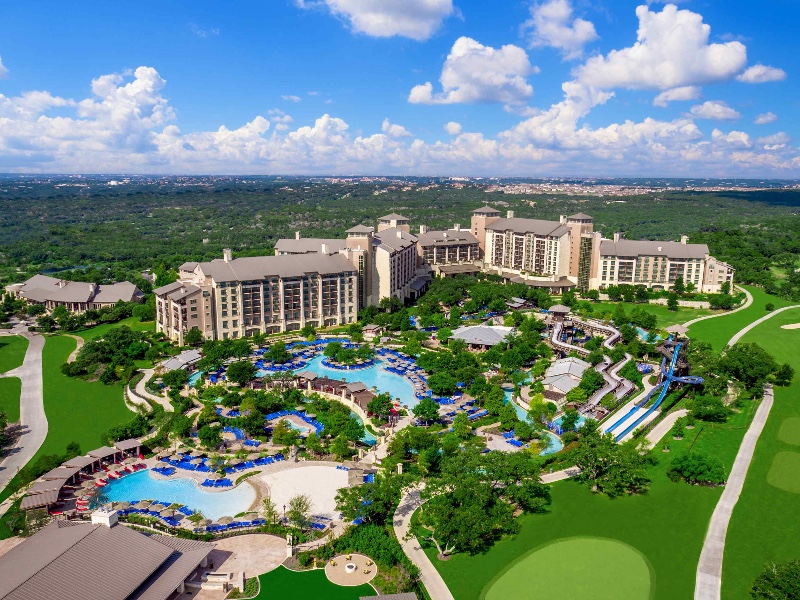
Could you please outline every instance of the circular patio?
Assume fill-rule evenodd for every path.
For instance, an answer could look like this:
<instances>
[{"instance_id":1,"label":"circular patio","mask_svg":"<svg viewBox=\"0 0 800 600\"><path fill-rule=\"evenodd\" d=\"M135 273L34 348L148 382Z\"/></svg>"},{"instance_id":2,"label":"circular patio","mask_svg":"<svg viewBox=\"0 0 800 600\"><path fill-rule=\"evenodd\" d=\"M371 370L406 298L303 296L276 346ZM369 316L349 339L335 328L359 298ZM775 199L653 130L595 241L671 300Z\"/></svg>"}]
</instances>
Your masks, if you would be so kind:
<instances>
[{"instance_id":1,"label":"circular patio","mask_svg":"<svg viewBox=\"0 0 800 600\"><path fill-rule=\"evenodd\" d=\"M325 566L325 573L327 577L331 582L341 586L356 586L365 584L372 580L377 574L377 567L369 557L359 554L350 554L348 555L339 555L328 561Z\"/></svg>"}]
</instances>

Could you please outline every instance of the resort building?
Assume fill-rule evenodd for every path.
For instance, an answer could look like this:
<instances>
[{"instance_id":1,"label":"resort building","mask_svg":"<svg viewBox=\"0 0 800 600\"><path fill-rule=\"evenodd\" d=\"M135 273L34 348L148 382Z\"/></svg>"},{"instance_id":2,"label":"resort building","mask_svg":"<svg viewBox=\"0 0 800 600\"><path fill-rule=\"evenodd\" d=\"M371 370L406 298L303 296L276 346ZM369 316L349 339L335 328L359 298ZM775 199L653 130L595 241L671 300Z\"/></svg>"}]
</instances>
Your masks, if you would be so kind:
<instances>
[{"instance_id":1,"label":"resort building","mask_svg":"<svg viewBox=\"0 0 800 600\"><path fill-rule=\"evenodd\" d=\"M454 276L460 274L474 274L481 271L482 266L480 260L482 255L478 239L472 232L462 229L460 224L455 224L452 229L443 231L434 231L428 230L427 226L420 226L420 232L417 243L418 254L420 262L431 266L434 273L440 276Z\"/></svg>"},{"instance_id":2,"label":"resort building","mask_svg":"<svg viewBox=\"0 0 800 600\"><path fill-rule=\"evenodd\" d=\"M545 399L552 401L561 406L564 402L567 394L579 385L584 373L591 367L590 363L574 357L569 357L557 360L546 370L543 382Z\"/></svg>"},{"instance_id":3,"label":"resort building","mask_svg":"<svg viewBox=\"0 0 800 600\"><path fill-rule=\"evenodd\" d=\"M141 302L144 298L143 292L131 282L122 282L101 285L88 282L74 282L43 275L36 275L22 283L12 284L6 287L6 292L19 299L25 300L29 303L44 305L47 310L51 311L58 306L64 306L70 311L76 313L82 313L88 310L114 306L117 302Z\"/></svg>"},{"instance_id":4,"label":"resort building","mask_svg":"<svg viewBox=\"0 0 800 600\"><path fill-rule=\"evenodd\" d=\"M463 326L453 330L452 335L450 339L458 339L462 340L466 343L469 350L478 351L484 351L494 346L506 341L509 336L513 334L515 330L513 327L482 325L476 325L472 326Z\"/></svg>"},{"instance_id":5,"label":"resort building","mask_svg":"<svg viewBox=\"0 0 800 600\"><path fill-rule=\"evenodd\" d=\"M143 534L118 523L116 511L95 511L91 523L62 520L55 520L0 557L0 600L173 600L185 592L185 583L198 569L206 566L214 545L210 543L155 534Z\"/></svg>"},{"instance_id":6,"label":"resort building","mask_svg":"<svg viewBox=\"0 0 800 600\"><path fill-rule=\"evenodd\" d=\"M257 332L274 333L299 330L307 324L318 328L355 322L358 308L358 273L345 254L290 254L277 256L233 258L231 251L225 249L223 259L200 263L187 263L180 266L180 281L156 289L156 329L182 345L185 333L192 329L199 329L206 339L234 339L252 335Z\"/></svg>"},{"instance_id":7,"label":"resort building","mask_svg":"<svg viewBox=\"0 0 800 600\"><path fill-rule=\"evenodd\" d=\"M724 283L733 284L734 269L729 265L710 256L708 247L704 244L689 244L687 236L682 236L680 242L670 241L652 241L626 240L619 234L615 234L613 240L602 240L599 249L599 267L597 275L592 279L592 287L599 288L620 284L643 285L656 290L671 289L678 277L682 278L685 285L698 292L719 293Z\"/></svg>"}]
</instances>

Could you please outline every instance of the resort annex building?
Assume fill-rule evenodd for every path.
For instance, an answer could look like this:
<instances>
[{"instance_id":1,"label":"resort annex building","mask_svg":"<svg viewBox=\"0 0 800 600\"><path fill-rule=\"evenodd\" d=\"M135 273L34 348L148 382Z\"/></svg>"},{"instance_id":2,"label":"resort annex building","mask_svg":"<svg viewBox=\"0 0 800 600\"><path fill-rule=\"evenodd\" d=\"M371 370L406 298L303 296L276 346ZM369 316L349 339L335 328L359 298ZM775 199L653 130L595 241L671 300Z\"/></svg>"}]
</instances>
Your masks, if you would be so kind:
<instances>
[{"instance_id":1,"label":"resort annex building","mask_svg":"<svg viewBox=\"0 0 800 600\"><path fill-rule=\"evenodd\" d=\"M235 258L225 249L223 258L203 263L186 263L180 266L178 282L155 289L157 329L182 344L185 332L198 328L206 339L230 339L244 337L256 332L273 333L299 330L306 324L321 327L353 323L360 309L391 297L410 301L423 294L433 277L483 273L499 275L508 281L543 288L555 294L574 289L583 291L621 284L641 285L657 290L671 289L679 277L698 292L719 293L725 283L733 284L734 268L710 256L706 244L689 244L685 235L678 242L626 240L618 232L609 240L594 230L593 217L579 212L555 221L515 217L509 210L504 219L494 207L485 206L472 212L469 231L456 224L449 230L431 230L422 224L417 235L410 233L410 219L394 212L378 219L377 228L360 224L347 230L345 238L303 238L298 230L293 238L278 240L274 256Z\"/></svg>"}]
</instances>

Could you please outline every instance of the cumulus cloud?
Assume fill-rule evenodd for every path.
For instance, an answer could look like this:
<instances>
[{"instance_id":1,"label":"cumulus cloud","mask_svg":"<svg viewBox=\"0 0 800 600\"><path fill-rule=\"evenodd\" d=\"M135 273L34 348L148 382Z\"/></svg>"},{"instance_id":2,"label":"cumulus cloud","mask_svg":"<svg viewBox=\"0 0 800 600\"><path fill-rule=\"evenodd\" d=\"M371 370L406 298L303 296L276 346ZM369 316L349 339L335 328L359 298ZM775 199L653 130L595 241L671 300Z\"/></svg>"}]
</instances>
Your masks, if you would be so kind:
<instances>
[{"instance_id":1,"label":"cumulus cloud","mask_svg":"<svg viewBox=\"0 0 800 600\"><path fill-rule=\"evenodd\" d=\"M353 31L375 37L388 37L399 36L421 41L429 39L436 31L445 19L454 13L454 8L451 0L296 0L296 4L301 8L324 8L348 24Z\"/></svg>"},{"instance_id":2,"label":"cumulus cloud","mask_svg":"<svg viewBox=\"0 0 800 600\"><path fill-rule=\"evenodd\" d=\"M729 80L745 68L747 60L745 46L737 41L709 44L710 26L704 23L701 15L687 10L679 10L676 6L669 4L660 12L654 12L644 5L637 7L636 12L639 22L636 43L632 46L590 58L585 64L575 69L575 75L579 81L587 85L603 88L650 89L668 90L681 87L692 86Z\"/></svg>"},{"instance_id":3,"label":"cumulus cloud","mask_svg":"<svg viewBox=\"0 0 800 600\"><path fill-rule=\"evenodd\" d=\"M786 77L786 73L781 69L760 64L757 64L748 68L735 79L741 82L755 84L778 81L783 81Z\"/></svg>"},{"instance_id":4,"label":"cumulus cloud","mask_svg":"<svg viewBox=\"0 0 800 600\"><path fill-rule=\"evenodd\" d=\"M397 124L392 124L387 117L382 123L382 131L386 134L391 137L397 138L402 137L407 137L412 135L406 128L401 125Z\"/></svg>"},{"instance_id":5,"label":"cumulus cloud","mask_svg":"<svg viewBox=\"0 0 800 600\"><path fill-rule=\"evenodd\" d=\"M443 126L446 132L450 135L459 135L462 131L462 127L460 123L452 121L450 121Z\"/></svg>"},{"instance_id":6,"label":"cumulus cloud","mask_svg":"<svg viewBox=\"0 0 800 600\"><path fill-rule=\"evenodd\" d=\"M483 45L470 37L460 37L456 41L445 61L440 78L443 92L433 93L433 85L429 82L413 87L407 99L411 104L490 103L519 104L533 95L533 88L526 80L526 76L539 71L531 65L525 50L515 45L505 45L498 49Z\"/></svg>"},{"instance_id":7,"label":"cumulus cloud","mask_svg":"<svg viewBox=\"0 0 800 600\"><path fill-rule=\"evenodd\" d=\"M708 101L690 108L689 116L700 119L719 120L733 120L737 119L741 116L738 112L723 101Z\"/></svg>"},{"instance_id":8,"label":"cumulus cloud","mask_svg":"<svg viewBox=\"0 0 800 600\"><path fill-rule=\"evenodd\" d=\"M573 10L569 0L546 0L540 3L534 3L531 7L531 17L522 25L522 30L528 33L529 47L552 47L560 50L565 59L574 59L582 56L584 45L599 38L592 22L583 19L571 17Z\"/></svg>"},{"instance_id":9,"label":"cumulus cloud","mask_svg":"<svg viewBox=\"0 0 800 600\"><path fill-rule=\"evenodd\" d=\"M715 131L705 136L688 114L673 120L647 119L593 126L583 121L592 109L614 97L612 92L571 81L563 84L564 99L545 110L540 110L495 136L463 131L455 122L446 123L447 141L428 142L395 133L402 131L388 120L376 133L355 135L346 121L329 113L296 128L289 115L277 108L235 127L225 125L206 131L181 132L175 113L164 96L165 80L151 67L141 67L130 73L106 75L94 79L89 98L70 100L42 90L12 97L0 96L0 151L6 170L30 172L161 173L331 173L376 172L390 174L438 174L455 171L479 175L628 175L644 172L667 172L677 176L743 176L791 176L800 166L800 156L785 134L759 138L757 145L742 131Z\"/></svg>"},{"instance_id":10,"label":"cumulus cloud","mask_svg":"<svg viewBox=\"0 0 800 600\"><path fill-rule=\"evenodd\" d=\"M756 125L760 125L769 124L776 121L779 117L777 115L771 112L759 114L756 118L754 122Z\"/></svg>"},{"instance_id":11,"label":"cumulus cloud","mask_svg":"<svg viewBox=\"0 0 800 600\"><path fill-rule=\"evenodd\" d=\"M657 95L653 101L653 105L659 107L667 107L670 102L679 101L685 101L696 100L700 98L702 92L700 87L696 86L685 86L664 91Z\"/></svg>"},{"instance_id":12,"label":"cumulus cloud","mask_svg":"<svg viewBox=\"0 0 800 600\"><path fill-rule=\"evenodd\" d=\"M3 65L2 61L2 57L0 55L0 79L5 78L7 77L8 73L8 69Z\"/></svg>"},{"instance_id":13,"label":"cumulus cloud","mask_svg":"<svg viewBox=\"0 0 800 600\"><path fill-rule=\"evenodd\" d=\"M282 95L281 97L283 100L292 102L297 103L301 102L302 98L296 95Z\"/></svg>"}]
</instances>

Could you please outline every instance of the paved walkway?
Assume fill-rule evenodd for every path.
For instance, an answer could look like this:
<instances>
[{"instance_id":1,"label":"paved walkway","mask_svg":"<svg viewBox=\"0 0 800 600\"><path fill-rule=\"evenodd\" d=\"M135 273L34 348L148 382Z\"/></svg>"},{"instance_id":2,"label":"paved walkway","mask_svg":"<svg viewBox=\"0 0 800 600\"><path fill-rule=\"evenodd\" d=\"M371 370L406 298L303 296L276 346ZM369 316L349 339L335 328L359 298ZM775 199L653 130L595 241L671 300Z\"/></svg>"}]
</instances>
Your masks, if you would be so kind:
<instances>
[{"instance_id":1,"label":"paved walkway","mask_svg":"<svg viewBox=\"0 0 800 600\"><path fill-rule=\"evenodd\" d=\"M20 410L20 424L22 432L15 446L8 450L7 455L0 464L0 491L2 491L17 472L29 462L42 445L47 435L48 425L43 402L42 353L45 341L42 336L25 331L22 335L29 341L23 364L19 367L2 375L8 377L18 377L21 381Z\"/></svg>"},{"instance_id":2,"label":"paved walkway","mask_svg":"<svg viewBox=\"0 0 800 600\"><path fill-rule=\"evenodd\" d=\"M161 405L166 412L174 412L174 408L171 404L168 398L156 396L148 391L145 386L146 382L154 375L154 369L143 369L144 376L136 383L136 394L142 398L149 399Z\"/></svg>"},{"instance_id":3,"label":"paved walkway","mask_svg":"<svg viewBox=\"0 0 800 600\"><path fill-rule=\"evenodd\" d=\"M80 336L69 334L63 334L75 340L76 340L76 347L74 351L70 354L67 360L67 363L73 363L77 357L77 356L84 344L84 339Z\"/></svg>"},{"instance_id":4,"label":"paved walkway","mask_svg":"<svg viewBox=\"0 0 800 600\"><path fill-rule=\"evenodd\" d=\"M684 409L680 409L669 414L646 435L646 439L650 442L651 448L654 448L667 434L678 419L687 415L689 410Z\"/></svg>"},{"instance_id":5,"label":"paved walkway","mask_svg":"<svg viewBox=\"0 0 800 600\"><path fill-rule=\"evenodd\" d=\"M753 298L750 292L744 288L737 286L737 289L745 293L746 297L744 304L730 311L708 316L701 317L688 321L682 325L689 327L698 322L710 319L729 315L747 308L753 303Z\"/></svg>"},{"instance_id":6,"label":"paved walkway","mask_svg":"<svg viewBox=\"0 0 800 600\"><path fill-rule=\"evenodd\" d=\"M428 593L431 600L454 600L454 597L441 576L421 547L420 543L414 535L409 536L410 523L412 515L421 504L420 489L411 489L405 493L394 514L393 525L396 536L402 547L404 554L420 569L420 578Z\"/></svg>"},{"instance_id":7,"label":"paved walkway","mask_svg":"<svg viewBox=\"0 0 800 600\"><path fill-rule=\"evenodd\" d=\"M773 403L773 392L771 388L765 388L764 397L742 442L724 490L716 506L707 531L697 569L694 600L721 600L721 581L723 558L727 529L732 513L741 493L756 444L765 424Z\"/></svg>"},{"instance_id":8,"label":"paved walkway","mask_svg":"<svg viewBox=\"0 0 800 600\"><path fill-rule=\"evenodd\" d=\"M800 305L793 305L785 307L773 311L761 318L751 323L742 329L733 336L727 345L732 346L738 342L741 338L754 328L762 323L783 312L791 309L800 308Z\"/></svg>"}]
</instances>

